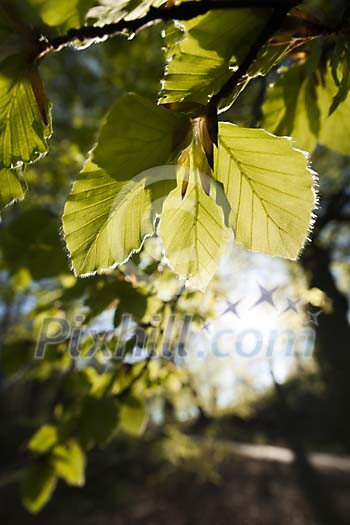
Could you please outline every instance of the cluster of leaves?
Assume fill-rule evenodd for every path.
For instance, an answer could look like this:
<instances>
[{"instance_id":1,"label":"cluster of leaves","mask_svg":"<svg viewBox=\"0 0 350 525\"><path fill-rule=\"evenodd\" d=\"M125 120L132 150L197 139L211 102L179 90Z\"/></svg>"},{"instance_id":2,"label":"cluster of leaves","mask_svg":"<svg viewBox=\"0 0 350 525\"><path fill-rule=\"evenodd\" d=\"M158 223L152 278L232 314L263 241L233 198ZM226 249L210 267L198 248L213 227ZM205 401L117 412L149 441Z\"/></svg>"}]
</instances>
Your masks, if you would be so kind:
<instances>
[{"instance_id":1,"label":"cluster of leaves","mask_svg":"<svg viewBox=\"0 0 350 525\"><path fill-rule=\"evenodd\" d=\"M34 362L32 357L42 320L48 316L73 321L82 310L86 315L86 327L93 324L106 309L114 309L114 329L119 330L123 313L132 313L135 324L125 340L129 353L135 348L138 325L152 335L154 316L161 314L164 327L172 313L192 313L199 322L210 315L214 300L207 308L200 306L201 295L193 290L179 301L179 283L164 266L164 261L196 289L205 290L215 271L232 231L236 241L251 250L295 259L306 241L315 205L314 176L305 153L295 148L291 139L270 134L292 136L298 147L311 152L318 143L347 154L349 95L349 45L337 29L348 20L346 11L336 10L340 19L334 21L335 34L324 26L328 19L321 2L310 1L289 15L284 27L262 47L229 93L212 104L213 99L240 68L273 15L273 9L221 9L184 21L167 22L164 31L166 65L158 104L135 94L125 94L113 104L100 128L98 139L77 176L67 200L62 220L65 239L75 276L71 275L58 233L59 221L54 212L36 208L18 215L1 233L2 257L11 269L9 277L17 293L27 299L37 294L36 281L47 280L47 293L41 291L16 337L8 337L9 348L1 353L2 367L9 379L25 372L27 380L57 385L57 392L41 420L39 430L29 439L30 463L22 482L24 503L31 512L38 512L49 499L60 477L70 485L83 485L87 451L110 441L120 431L134 436L142 432L149 416L146 404L159 394L172 401L190 386L187 378L169 362L161 363L146 360L133 366L124 361L106 363L103 350L80 370L68 354L69 341L52 348L44 361ZM51 109L39 77L38 62L51 49L48 38L54 39L85 22L102 28L106 23L137 20L165 2L148 0L127 1L103 0L33 0L9 2L0 1L0 210L25 196L24 168L45 155L52 130ZM217 122L217 112L229 108L253 78L261 76L271 81L265 95L262 129L243 128L228 122ZM153 243L155 233L162 241L160 256L142 264L143 274L153 278L132 288L116 267L126 271L129 263L139 266L148 242ZM92 343L86 332L81 346L87 350ZM115 333L106 343L112 352L116 343ZM160 300L166 287L166 300ZM91 276L79 281L76 276Z\"/></svg>"},{"instance_id":2,"label":"cluster of leaves","mask_svg":"<svg viewBox=\"0 0 350 525\"><path fill-rule=\"evenodd\" d=\"M276 138L261 131L240 129L229 123L220 123L218 128L210 101L244 60L271 16L271 9L233 9L205 13L187 22L168 24L165 34L165 50L167 62L158 106L135 95L128 95L116 102L101 129L97 143L75 183L68 199L63 218L64 234L75 274L85 276L121 265L142 246L143 240L158 228L169 264L175 272L189 279L193 286L204 290L212 277L225 248L230 230L234 232L236 241L250 250L295 259L306 241L315 204L313 175L309 168L307 158L285 138ZM318 142L346 153L348 76L349 53L346 39L339 36L326 47L320 37L299 52L306 57L284 67L268 91L264 107L264 127L271 132L295 137L298 147L311 151ZM17 15L6 14L3 6L2 31L2 121L6 123L1 130L2 206L24 197L25 185L21 171L23 164L35 160L46 151L51 128L50 111L33 58L39 56L41 43ZM92 2L71 3L68 12L64 2L58 7L46 2L27 6L31 16L60 31L76 25L84 15L98 25L138 19L163 2L111 2L107 0L90 9ZM265 74L301 41L284 42L281 36L263 47L248 69L246 79L233 87L230 97L218 101L220 107L228 108L253 77ZM302 25L307 14L292 14ZM165 168L161 174L159 166L174 166L172 174ZM12 37L15 26L20 28L15 42Z\"/></svg>"},{"instance_id":3,"label":"cluster of leaves","mask_svg":"<svg viewBox=\"0 0 350 525\"><path fill-rule=\"evenodd\" d=\"M115 103L100 131L98 140L75 183L68 199L63 218L65 239L76 276L99 273L122 264L142 246L143 240L158 228L169 264L175 272L189 279L193 286L205 290L223 254L231 229L237 241L249 249L295 259L305 243L314 206L313 176L305 156L286 139L273 137L262 131L239 129L232 124L222 122L216 130L216 115L209 102L240 65L271 16L271 9L233 9L206 13L180 25L169 23L165 39L167 64L158 106L135 95L127 95ZM51 132L50 111L33 58L39 56L41 43L23 23L15 46L9 45L10 36L20 17L4 17L2 38L8 64L16 71L9 72L4 64L2 74L9 87L4 86L3 119L7 124L2 133L2 156L3 180L8 179L2 198L4 205L24 196L23 182L18 171L24 163L34 161L47 150L47 139ZM145 15L151 5L158 6L162 2L114 3L106 1L88 11L92 2L70 6L69 17L65 8L55 9L48 2L27 8L46 25L67 29L81 19L82 11L98 25L134 19ZM264 47L248 71L248 78L267 73L286 53L290 47L280 43ZM228 107L246 85L247 81L233 89L232 96L219 102L219 106ZM336 105L341 106L344 98L344 81L337 79L340 85ZM160 172L159 166L173 166L172 172L166 169ZM337 55L341 64L342 50Z\"/></svg>"}]
</instances>

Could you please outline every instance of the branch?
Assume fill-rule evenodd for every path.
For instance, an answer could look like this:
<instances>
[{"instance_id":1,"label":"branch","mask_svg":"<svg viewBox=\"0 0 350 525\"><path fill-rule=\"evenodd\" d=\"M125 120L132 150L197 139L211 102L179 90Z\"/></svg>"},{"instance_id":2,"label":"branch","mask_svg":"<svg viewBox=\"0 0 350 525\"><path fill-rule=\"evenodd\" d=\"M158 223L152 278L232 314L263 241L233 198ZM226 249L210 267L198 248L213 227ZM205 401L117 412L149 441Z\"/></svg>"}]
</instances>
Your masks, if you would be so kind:
<instances>
[{"instance_id":1,"label":"branch","mask_svg":"<svg viewBox=\"0 0 350 525\"><path fill-rule=\"evenodd\" d=\"M261 50L280 27L284 19L292 8L299 3L294 1L295 2L285 2L284 6L279 5L275 9L273 14L263 29L258 38L239 67L221 88L211 99L210 104L216 106L223 100L229 96L239 83L241 83L248 74L250 68L258 57Z\"/></svg>"},{"instance_id":2,"label":"branch","mask_svg":"<svg viewBox=\"0 0 350 525\"><path fill-rule=\"evenodd\" d=\"M69 30L66 35L53 38L42 37L38 58L41 58L51 51L58 51L73 44L77 41L83 42L91 40L102 40L116 35L122 33L129 32L134 33L153 22L176 20L189 20L213 10L232 9L239 8L282 9L283 0L192 0L178 5L174 5L170 7L150 8L148 12L144 17L133 20L121 20L115 23L109 24L102 26L84 26L80 28Z\"/></svg>"}]
</instances>

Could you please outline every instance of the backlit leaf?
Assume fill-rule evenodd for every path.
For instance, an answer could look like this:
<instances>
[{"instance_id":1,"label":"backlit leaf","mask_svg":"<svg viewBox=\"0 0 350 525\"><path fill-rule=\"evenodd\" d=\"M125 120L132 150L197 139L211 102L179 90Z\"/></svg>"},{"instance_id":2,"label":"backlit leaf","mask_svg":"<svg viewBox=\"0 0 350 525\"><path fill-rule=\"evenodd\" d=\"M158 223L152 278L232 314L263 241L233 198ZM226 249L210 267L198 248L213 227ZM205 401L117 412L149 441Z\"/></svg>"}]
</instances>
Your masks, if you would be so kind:
<instances>
[{"instance_id":1,"label":"backlit leaf","mask_svg":"<svg viewBox=\"0 0 350 525\"><path fill-rule=\"evenodd\" d=\"M158 107L136 95L127 95L118 101L113 107L101 132L99 141L90 158L74 185L66 205L63 220L66 243L72 258L72 264L76 274L83 275L106 269L126 261L133 251L140 249L143 239L154 232L154 209L151 203L160 199L168 192L169 176L162 177L162 169L150 174L151 181L142 172L166 164L178 147L178 143L186 136L189 123L184 116Z\"/></svg>"},{"instance_id":2,"label":"backlit leaf","mask_svg":"<svg viewBox=\"0 0 350 525\"><path fill-rule=\"evenodd\" d=\"M123 399L120 409L120 428L126 433L134 436L138 436L142 435L145 429L148 420L148 416L145 404L141 399L133 396L129 396L125 399Z\"/></svg>"},{"instance_id":3,"label":"backlit leaf","mask_svg":"<svg viewBox=\"0 0 350 525\"><path fill-rule=\"evenodd\" d=\"M85 455L77 441L73 439L69 439L66 443L55 446L53 450L51 458L52 464L57 475L65 480L68 485L81 486L85 483Z\"/></svg>"},{"instance_id":4,"label":"backlit leaf","mask_svg":"<svg viewBox=\"0 0 350 525\"><path fill-rule=\"evenodd\" d=\"M57 443L58 439L58 431L56 426L52 425L43 425L34 435L29 442L28 447L31 451L39 453L46 453Z\"/></svg>"},{"instance_id":5,"label":"backlit leaf","mask_svg":"<svg viewBox=\"0 0 350 525\"><path fill-rule=\"evenodd\" d=\"M350 148L350 96L346 96L345 100L337 99L339 89L335 83L329 64L324 72L317 72L310 76L305 66L294 66L288 69L284 69L274 84L269 87L263 107L264 113L263 127L278 135L285 135L292 136L300 148L312 152L317 143L324 145L342 154L349 154Z\"/></svg>"},{"instance_id":6,"label":"backlit leaf","mask_svg":"<svg viewBox=\"0 0 350 525\"><path fill-rule=\"evenodd\" d=\"M217 92L248 53L252 41L257 38L259 32L266 22L271 10L234 9L230 10L210 12L187 22L170 25L166 31L166 54L167 64L160 97L160 103L167 103L188 101L200 103L205 105L213 94Z\"/></svg>"},{"instance_id":7,"label":"backlit leaf","mask_svg":"<svg viewBox=\"0 0 350 525\"><path fill-rule=\"evenodd\" d=\"M7 8L6 3L0 6L0 169L14 167L23 163L34 161L47 151L47 139L51 133L50 113L47 100L42 85L38 70L32 63L36 52L36 34L22 20L12 13L12 7Z\"/></svg>"},{"instance_id":8,"label":"backlit leaf","mask_svg":"<svg viewBox=\"0 0 350 525\"><path fill-rule=\"evenodd\" d=\"M26 191L26 184L23 176L21 172L18 170L1 169L0 172L0 210L13 203L24 199Z\"/></svg>"},{"instance_id":9,"label":"backlit leaf","mask_svg":"<svg viewBox=\"0 0 350 525\"><path fill-rule=\"evenodd\" d=\"M66 29L79 27L83 24L87 11L93 4L95 0L27 0L31 7L31 11L36 11L44 23L50 26L62 26Z\"/></svg>"},{"instance_id":10,"label":"backlit leaf","mask_svg":"<svg viewBox=\"0 0 350 525\"><path fill-rule=\"evenodd\" d=\"M90 9L87 15L87 18L95 19L96 21L95 25L103 25L117 22L122 19L129 20L140 18L146 15L151 6L158 7L165 3L167 0L99 0L97 6Z\"/></svg>"},{"instance_id":11,"label":"backlit leaf","mask_svg":"<svg viewBox=\"0 0 350 525\"><path fill-rule=\"evenodd\" d=\"M214 189L207 180L210 190L210 195L206 193L207 185L202 183L204 178L208 179L210 171L204 152L199 144L194 143L187 148L187 159L182 160L183 164L179 169L177 186L165 200L160 222L160 233L165 249L165 254L173 270L190 281L191 285L204 291L216 270L219 262L224 253L228 238L228 232L224 223L224 212L216 203Z\"/></svg>"},{"instance_id":12,"label":"backlit leaf","mask_svg":"<svg viewBox=\"0 0 350 525\"><path fill-rule=\"evenodd\" d=\"M127 94L119 99L112 108L102 129L96 146L92 153L92 161L107 172L111 177L118 181L127 181L140 174L147 169L160 166L169 161L176 150L184 140L189 126L189 120L181 114L162 108L144 98L134 94Z\"/></svg>"},{"instance_id":13,"label":"backlit leaf","mask_svg":"<svg viewBox=\"0 0 350 525\"><path fill-rule=\"evenodd\" d=\"M219 128L219 138L215 161L216 177L223 184L231 209L230 223L235 234L235 240L250 250L272 255L296 259L306 241L312 219L312 212L315 206L315 197L313 189L313 174L309 168L307 159L303 153L294 149L291 141L285 138L278 138L260 129L251 129L241 128L228 123L220 123Z\"/></svg>"}]
</instances>

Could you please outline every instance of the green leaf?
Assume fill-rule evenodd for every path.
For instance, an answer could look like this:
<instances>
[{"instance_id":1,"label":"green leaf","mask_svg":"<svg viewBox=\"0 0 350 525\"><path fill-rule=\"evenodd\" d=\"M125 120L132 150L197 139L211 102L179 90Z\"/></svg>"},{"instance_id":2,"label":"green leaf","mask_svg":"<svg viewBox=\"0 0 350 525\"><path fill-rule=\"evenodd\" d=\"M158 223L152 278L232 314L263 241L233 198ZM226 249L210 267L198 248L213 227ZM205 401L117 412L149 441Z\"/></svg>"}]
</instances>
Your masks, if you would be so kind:
<instances>
[{"instance_id":1,"label":"green leaf","mask_svg":"<svg viewBox=\"0 0 350 525\"><path fill-rule=\"evenodd\" d=\"M25 181L23 176L20 170L16 170L2 169L0 172L0 211L7 206L24 199L27 190Z\"/></svg>"},{"instance_id":2,"label":"green leaf","mask_svg":"<svg viewBox=\"0 0 350 525\"><path fill-rule=\"evenodd\" d=\"M331 69L328 64L324 72L316 72L310 75L306 66L294 66L290 68L284 68L274 84L269 87L263 107L264 116L263 125L267 130L280 135L292 136L299 147L311 152L315 147L319 143L343 154L348 154L350 150L350 98L348 94L345 100L337 99L338 88L334 81Z\"/></svg>"},{"instance_id":3,"label":"green leaf","mask_svg":"<svg viewBox=\"0 0 350 525\"><path fill-rule=\"evenodd\" d=\"M72 28L77 28L83 25L86 13L93 4L95 0L26 0L32 10L36 11L44 23L50 26L63 26L65 30Z\"/></svg>"},{"instance_id":4,"label":"green leaf","mask_svg":"<svg viewBox=\"0 0 350 525\"><path fill-rule=\"evenodd\" d=\"M0 72L0 169L14 167L26 162L34 161L47 152L47 140L51 134L51 124L47 100L44 95L39 74L36 68L27 68L21 61L11 57L1 63Z\"/></svg>"},{"instance_id":5,"label":"green leaf","mask_svg":"<svg viewBox=\"0 0 350 525\"><path fill-rule=\"evenodd\" d=\"M119 1L111 0L99 0L97 6L90 9L87 15L87 19L95 19L96 21L95 25L101 25L116 23L122 19L129 20L140 18L146 15L150 7L159 7L167 1L165 0L117 0Z\"/></svg>"},{"instance_id":6,"label":"green leaf","mask_svg":"<svg viewBox=\"0 0 350 525\"><path fill-rule=\"evenodd\" d=\"M292 136L296 141L299 147L310 152L316 147L320 124L320 117L316 94L316 84L313 77L306 77L304 68L297 66L289 69L285 69L276 83L268 88L268 94L263 106L264 114L263 127L268 130L278 135Z\"/></svg>"},{"instance_id":7,"label":"green leaf","mask_svg":"<svg viewBox=\"0 0 350 525\"><path fill-rule=\"evenodd\" d=\"M165 200L161 215L159 232L165 248L165 254L173 270L180 275L188 279L191 285L195 288L205 290L216 270L219 262L224 253L228 238L228 232L224 222L224 214L222 209L216 204L214 191L210 179L210 171L205 154L200 144L193 142L182 155L182 165L179 169L178 176L178 185ZM210 195L208 195L208 185L210 190ZM203 184L203 179L207 180Z\"/></svg>"},{"instance_id":8,"label":"green leaf","mask_svg":"<svg viewBox=\"0 0 350 525\"><path fill-rule=\"evenodd\" d=\"M220 123L219 129L218 147L215 160L216 178L223 184L227 198L231 207L230 223L235 235L235 240L249 249L270 255L296 259L306 241L312 219L312 212L315 206L315 197L313 189L313 174L308 165L308 160L302 152L293 148L292 142L285 138L278 138L260 129L244 129L228 123Z\"/></svg>"},{"instance_id":9,"label":"green leaf","mask_svg":"<svg viewBox=\"0 0 350 525\"><path fill-rule=\"evenodd\" d=\"M329 113L333 106L335 98L337 97L337 88L332 77L329 69L327 69L324 79L324 87L319 87L317 91L318 98L317 98L321 113L321 125L319 135L319 143L335 151L344 155L349 155L350 151L350 95L348 94L345 100L338 105L331 115Z\"/></svg>"},{"instance_id":10,"label":"green leaf","mask_svg":"<svg viewBox=\"0 0 350 525\"><path fill-rule=\"evenodd\" d=\"M350 90L350 46L346 39L341 36L337 40L335 49L331 61L332 74L335 85L339 88L334 98L330 111L330 115L338 108L340 104L346 100Z\"/></svg>"},{"instance_id":11,"label":"green leaf","mask_svg":"<svg viewBox=\"0 0 350 525\"><path fill-rule=\"evenodd\" d=\"M21 484L21 491L23 503L29 512L35 514L39 512L49 500L56 486L57 480L53 467L43 461L39 461L32 464L26 471Z\"/></svg>"},{"instance_id":12,"label":"green leaf","mask_svg":"<svg viewBox=\"0 0 350 525\"><path fill-rule=\"evenodd\" d=\"M232 73L232 69L237 67L248 53L251 43L257 36L266 22L271 10L236 9L211 12L186 22L170 25L166 31L166 54L167 64L160 97L160 103L182 102L186 101L199 103L206 105L211 96L219 90Z\"/></svg>"},{"instance_id":13,"label":"green leaf","mask_svg":"<svg viewBox=\"0 0 350 525\"><path fill-rule=\"evenodd\" d=\"M92 153L92 161L107 172L109 176L119 181L127 181L148 169L162 165L170 160L174 153L184 141L189 129L189 120L181 114L162 108L147 100L135 94L127 94L119 99L113 106L102 129L96 146Z\"/></svg>"},{"instance_id":14,"label":"green leaf","mask_svg":"<svg viewBox=\"0 0 350 525\"><path fill-rule=\"evenodd\" d=\"M126 433L135 436L139 436L143 434L147 425L148 417L146 406L143 400L137 397L129 396L125 399L123 399L120 409L120 428Z\"/></svg>"},{"instance_id":15,"label":"green leaf","mask_svg":"<svg viewBox=\"0 0 350 525\"><path fill-rule=\"evenodd\" d=\"M83 451L77 441L73 439L69 439L66 443L55 446L51 455L52 464L57 475L65 480L68 485L81 486L85 483L85 469L86 459Z\"/></svg>"},{"instance_id":16,"label":"green leaf","mask_svg":"<svg viewBox=\"0 0 350 525\"><path fill-rule=\"evenodd\" d=\"M178 147L179 138L182 142L188 133L189 120L180 114L159 107L135 95L127 95L118 101L113 107L103 128L97 145L74 185L65 207L63 222L66 244L71 255L73 269L77 275L86 275L97 271L101 272L115 265L124 263L133 252L139 250L145 237L152 234L154 230L155 210L151 203L160 199L169 186L169 176L162 177L159 169L149 174L142 174L148 169L164 165L171 159Z\"/></svg>"},{"instance_id":17,"label":"green leaf","mask_svg":"<svg viewBox=\"0 0 350 525\"><path fill-rule=\"evenodd\" d=\"M33 64L33 59L38 51L37 44L37 34L21 18L17 13L17 9L6 2L0 6L0 169L15 167L25 162L30 162L35 160L47 151L47 139L51 134L51 125L49 105L45 96L40 76L38 70Z\"/></svg>"},{"instance_id":18,"label":"green leaf","mask_svg":"<svg viewBox=\"0 0 350 525\"><path fill-rule=\"evenodd\" d=\"M56 426L52 425L43 425L34 435L31 439L28 445L28 449L34 452L41 453L46 453L57 443L58 439L58 431Z\"/></svg>"},{"instance_id":19,"label":"green leaf","mask_svg":"<svg viewBox=\"0 0 350 525\"><path fill-rule=\"evenodd\" d=\"M144 180L127 184L116 181L103 170L89 162L79 176L74 185L65 207L63 222L66 244L71 256L72 266L75 274L85 276L97 272L102 272L127 260L132 252L139 249L145 236L152 234L154 229L152 219L148 213L151 209L150 195L145 186Z\"/></svg>"}]
</instances>

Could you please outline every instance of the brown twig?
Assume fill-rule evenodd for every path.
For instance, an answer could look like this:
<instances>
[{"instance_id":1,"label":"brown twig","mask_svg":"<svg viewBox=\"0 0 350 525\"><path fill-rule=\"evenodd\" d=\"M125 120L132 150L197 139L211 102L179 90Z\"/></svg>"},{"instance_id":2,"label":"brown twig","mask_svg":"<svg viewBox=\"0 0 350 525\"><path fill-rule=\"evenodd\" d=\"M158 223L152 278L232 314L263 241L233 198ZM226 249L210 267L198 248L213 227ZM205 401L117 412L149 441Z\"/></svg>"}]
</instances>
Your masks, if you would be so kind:
<instances>
[{"instance_id":1,"label":"brown twig","mask_svg":"<svg viewBox=\"0 0 350 525\"><path fill-rule=\"evenodd\" d=\"M240 83L245 79L251 67L257 58L261 50L280 27L288 13L298 2L286 2L281 7L281 4L275 9L271 17L250 49L247 55L239 67L231 76L216 94L212 97L211 102L212 105L218 106L220 102L228 97L237 86Z\"/></svg>"},{"instance_id":2,"label":"brown twig","mask_svg":"<svg viewBox=\"0 0 350 525\"><path fill-rule=\"evenodd\" d=\"M213 10L244 8L259 8L264 9L268 8L279 9L284 2L280 0L202 0L200 1L194 0L169 7L150 8L148 12L144 17L133 20L121 20L115 23L109 24L102 26L86 26L76 29L71 29L64 35L55 38L41 37L40 48L37 58L41 58L52 51L58 51L73 44L78 41L83 42L91 40L103 40L117 34L128 32L134 33L153 22L176 20L189 20Z\"/></svg>"}]
</instances>

